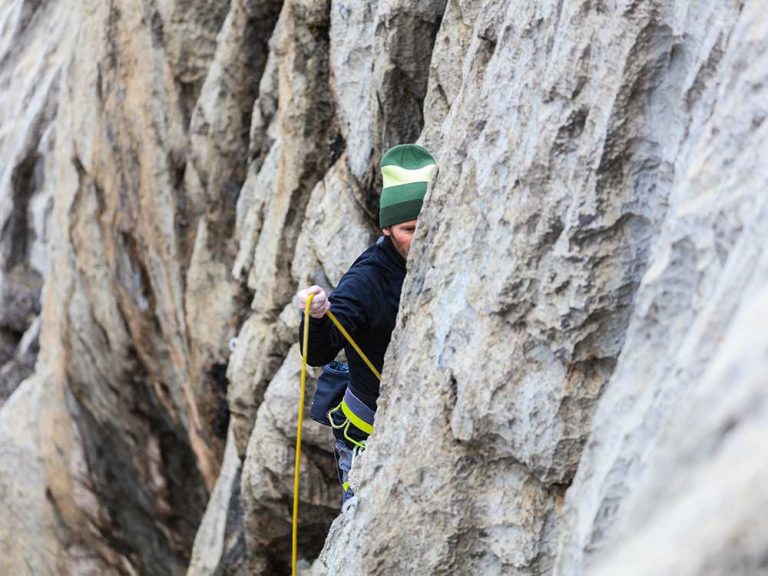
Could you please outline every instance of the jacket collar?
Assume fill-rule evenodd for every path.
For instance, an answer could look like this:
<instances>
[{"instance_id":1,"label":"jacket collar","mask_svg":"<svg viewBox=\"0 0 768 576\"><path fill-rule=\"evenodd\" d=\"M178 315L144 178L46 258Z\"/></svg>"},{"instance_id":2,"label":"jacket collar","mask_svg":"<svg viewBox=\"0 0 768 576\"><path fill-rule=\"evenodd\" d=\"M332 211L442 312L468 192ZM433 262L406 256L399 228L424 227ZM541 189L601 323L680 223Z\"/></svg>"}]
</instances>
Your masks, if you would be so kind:
<instances>
[{"instance_id":1,"label":"jacket collar","mask_svg":"<svg viewBox=\"0 0 768 576\"><path fill-rule=\"evenodd\" d=\"M377 245L382 249L388 263L395 268L405 272L406 268L406 260L398 253L393 244L390 237L382 235L377 241Z\"/></svg>"}]
</instances>

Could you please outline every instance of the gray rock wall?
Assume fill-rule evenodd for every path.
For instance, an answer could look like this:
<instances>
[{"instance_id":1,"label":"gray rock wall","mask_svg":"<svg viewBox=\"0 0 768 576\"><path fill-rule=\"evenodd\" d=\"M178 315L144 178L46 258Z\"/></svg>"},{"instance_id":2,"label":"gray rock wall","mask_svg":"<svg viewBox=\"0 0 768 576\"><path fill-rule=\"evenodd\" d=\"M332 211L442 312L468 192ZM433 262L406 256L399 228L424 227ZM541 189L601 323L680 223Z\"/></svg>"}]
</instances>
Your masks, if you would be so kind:
<instances>
[{"instance_id":1,"label":"gray rock wall","mask_svg":"<svg viewBox=\"0 0 768 576\"><path fill-rule=\"evenodd\" d=\"M390 145L416 140L432 149L439 163L413 245L398 323L385 365L377 430L351 477L361 503L354 518L340 518L330 433L306 418L301 468L300 557L306 574L765 574L768 527L763 519L766 421L766 203L767 23L761 1L657 0L643 2L434 0L429 2L308 0L122 1L5 0L0 8L0 400L0 570L10 574L280 574L289 572L295 429L300 359L296 339L299 317L290 300L296 289L314 282L330 289L377 233L378 159Z\"/></svg>"},{"instance_id":2,"label":"gray rock wall","mask_svg":"<svg viewBox=\"0 0 768 576\"><path fill-rule=\"evenodd\" d=\"M55 142L54 118L57 112L63 67L71 54L73 37L67 33L72 16L63 5L37 6L29 2L6 2L0 17L0 115L0 225L0 405L6 400L21 381L32 373L38 346L39 322L35 322L41 307L41 289L47 266L50 216L54 184L51 180L49 159Z\"/></svg>"}]
</instances>

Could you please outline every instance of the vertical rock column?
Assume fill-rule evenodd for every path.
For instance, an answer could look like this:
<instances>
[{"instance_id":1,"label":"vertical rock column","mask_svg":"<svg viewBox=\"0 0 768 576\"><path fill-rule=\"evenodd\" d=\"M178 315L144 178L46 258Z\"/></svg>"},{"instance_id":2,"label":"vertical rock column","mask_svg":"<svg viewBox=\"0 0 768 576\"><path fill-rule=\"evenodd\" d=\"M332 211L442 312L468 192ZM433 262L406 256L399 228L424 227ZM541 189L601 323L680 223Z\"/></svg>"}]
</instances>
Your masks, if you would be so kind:
<instances>
[{"instance_id":1,"label":"vertical rock column","mask_svg":"<svg viewBox=\"0 0 768 576\"><path fill-rule=\"evenodd\" d=\"M761 511L766 500L764 438L766 431L766 295L768 288L765 231L768 206L764 189L768 176L762 156L766 145L766 79L768 75L768 32L762 6L757 2L709 2L692 4L680 3L675 35L681 68L682 94L691 118L675 166L669 205L650 264L641 282L622 357L597 409L590 438L566 500L556 574L717 574L752 575L765 573L766 523Z\"/></svg>"},{"instance_id":2,"label":"vertical rock column","mask_svg":"<svg viewBox=\"0 0 768 576\"><path fill-rule=\"evenodd\" d=\"M242 477L242 495L245 514L245 535L251 571L283 570L290 561L290 548L285 549L284 501L274 510L275 500L270 491L271 478L264 475L264 467L252 468L253 452L263 451L277 459L278 474L283 473L291 461L290 450L282 441L295 427L295 409L267 418L263 413L271 403L269 391L277 391L277 384L266 386L273 379L284 383L283 402L295 406L296 378L286 378L288 372L297 378L295 369L280 368L296 335L297 313L289 306L296 287L292 272L292 264L310 193L329 165L332 110L328 75L329 3L322 1L286 2L281 13L277 35L271 40L275 60L275 140L256 178L263 188L256 188L249 210L258 212L258 230L252 223L247 230L254 235L241 243L241 254L251 262L247 284L254 292L251 316L245 329L263 337L245 340L241 334L242 353L257 361L251 376L237 375L244 385L235 390L233 408L236 412L235 431L249 441ZM273 419L287 416L279 426ZM253 249L252 255L242 252Z\"/></svg>"},{"instance_id":3,"label":"vertical rock column","mask_svg":"<svg viewBox=\"0 0 768 576\"><path fill-rule=\"evenodd\" d=\"M13 486L11 447L22 449L30 468L21 505L35 515L30 524L39 526L41 546L15 547L3 556L7 566L45 566L58 573L106 572L177 573L184 571L197 525L219 469L227 413L218 409L226 386L222 365L227 340L240 320L239 286L228 274L235 254L232 234L237 191L245 178L251 106L266 59L266 42L279 7L274 3L192 1L85 3L76 10L55 1L29 19L28 8L37 3L20 2L23 19L40 24L39 34L62 25L71 35L73 52L61 51L66 65L54 124L55 147L46 163L46 184L57 199L50 223L50 264L42 302L41 356L36 376L26 382L14 409L24 408L38 429L21 446L15 434L3 434L2 483ZM26 162L14 182L33 182L39 170Z\"/></svg>"},{"instance_id":4,"label":"vertical rock column","mask_svg":"<svg viewBox=\"0 0 768 576\"><path fill-rule=\"evenodd\" d=\"M53 125L60 93L62 70L71 53L75 35L70 14L56 3L18 2L0 7L0 106L0 179L0 406L21 382L32 373L38 350L40 301L43 278L47 267L48 222L51 208L53 184L48 182L51 157L55 139Z\"/></svg>"},{"instance_id":5,"label":"vertical rock column","mask_svg":"<svg viewBox=\"0 0 768 576\"><path fill-rule=\"evenodd\" d=\"M425 141L435 143L440 171L425 204L412 251L399 322L385 367L376 433L352 478L361 502L354 521L339 524L324 554L331 571L339 574L438 573L539 574L553 570L562 500L578 466L596 403L611 376L624 344L636 293L665 213L677 156L690 121L684 78L700 64L683 56L675 39L689 31L694 45L702 30L686 24L679 10L664 1L609 7L588 2L484 3L479 7L450 1L435 45L449 48L433 58Z\"/></svg>"}]
</instances>

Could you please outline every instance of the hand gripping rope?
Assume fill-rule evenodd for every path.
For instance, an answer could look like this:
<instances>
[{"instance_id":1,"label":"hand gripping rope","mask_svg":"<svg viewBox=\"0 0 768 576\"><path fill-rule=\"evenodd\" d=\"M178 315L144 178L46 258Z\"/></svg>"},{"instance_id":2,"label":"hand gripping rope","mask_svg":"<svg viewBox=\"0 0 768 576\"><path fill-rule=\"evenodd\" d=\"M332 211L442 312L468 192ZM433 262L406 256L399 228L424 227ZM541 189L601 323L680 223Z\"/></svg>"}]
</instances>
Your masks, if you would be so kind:
<instances>
[{"instance_id":1,"label":"hand gripping rope","mask_svg":"<svg viewBox=\"0 0 768 576\"><path fill-rule=\"evenodd\" d=\"M302 363L296 446L293 510L292 529L292 576L297 576L297 553L299 489L301 445L306 382L310 308L314 294L309 294L305 306L304 317ZM381 380L381 375L378 371L334 315L329 309L326 314L336 327L379 380Z\"/></svg>"}]
</instances>

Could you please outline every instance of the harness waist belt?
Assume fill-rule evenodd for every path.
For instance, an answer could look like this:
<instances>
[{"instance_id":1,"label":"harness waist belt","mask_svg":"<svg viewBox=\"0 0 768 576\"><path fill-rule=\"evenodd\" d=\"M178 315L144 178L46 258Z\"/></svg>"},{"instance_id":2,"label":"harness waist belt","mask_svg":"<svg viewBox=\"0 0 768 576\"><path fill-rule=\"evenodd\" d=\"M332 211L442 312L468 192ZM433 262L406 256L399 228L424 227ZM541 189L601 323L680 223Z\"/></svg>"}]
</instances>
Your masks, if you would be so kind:
<instances>
[{"instance_id":1,"label":"harness waist belt","mask_svg":"<svg viewBox=\"0 0 768 576\"><path fill-rule=\"evenodd\" d=\"M342 411L348 420L361 431L369 435L373 433L374 429L373 425L374 421L375 412L353 394L349 387L347 388L344 395L341 405Z\"/></svg>"}]
</instances>

